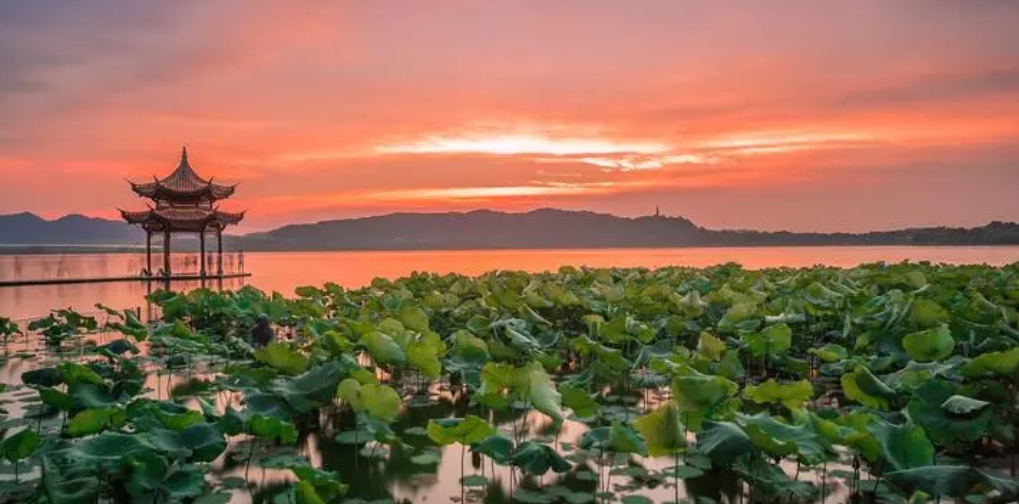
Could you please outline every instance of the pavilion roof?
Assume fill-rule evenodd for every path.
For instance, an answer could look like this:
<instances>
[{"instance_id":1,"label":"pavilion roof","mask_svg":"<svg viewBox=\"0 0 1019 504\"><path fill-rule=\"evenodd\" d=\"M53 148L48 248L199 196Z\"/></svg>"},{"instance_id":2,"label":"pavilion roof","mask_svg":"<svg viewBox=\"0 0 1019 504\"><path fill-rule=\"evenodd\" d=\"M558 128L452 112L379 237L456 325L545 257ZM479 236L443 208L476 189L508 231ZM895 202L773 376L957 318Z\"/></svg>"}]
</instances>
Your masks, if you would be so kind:
<instances>
[{"instance_id":1,"label":"pavilion roof","mask_svg":"<svg viewBox=\"0 0 1019 504\"><path fill-rule=\"evenodd\" d=\"M190 231L197 232L208 229L224 228L229 225L236 225L244 219L244 212L237 213L198 207L190 206L188 207L164 207L152 208L142 211L131 211L121 210L122 216L126 222L143 226L150 230L164 231Z\"/></svg>"},{"instance_id":2,"label":"pavilion roof","mask_svg":"<svg viewBox=\"0 0 1019 504\"><path fill-rule=\"evenodd\" d=\"M236 185L224 185L215 183L212 179L206 179L200 176L189 164L186 147L182 151L181 158L177 168L163 179L154 178L153 182L145 183L139 183L131 182L132 189L140 196L155 199L199 199L204 197L213 200L226 199L234 193Z\"/></svg>"}]
</instances>

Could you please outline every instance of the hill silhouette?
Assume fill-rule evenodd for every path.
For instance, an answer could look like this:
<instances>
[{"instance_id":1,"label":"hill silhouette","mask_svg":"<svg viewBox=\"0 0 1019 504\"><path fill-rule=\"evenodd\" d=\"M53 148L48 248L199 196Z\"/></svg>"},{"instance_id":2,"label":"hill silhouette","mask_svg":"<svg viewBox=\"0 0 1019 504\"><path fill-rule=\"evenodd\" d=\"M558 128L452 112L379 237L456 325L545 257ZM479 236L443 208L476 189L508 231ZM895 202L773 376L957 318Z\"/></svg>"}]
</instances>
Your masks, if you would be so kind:
<instances>
[{"instance_id":1,"label":"hill silhouette","mask_svg":"<svg viewBox=\"0 0 1019 504\"><path fill-rule=\"evenodd\" d=\"M53 220L46 220L34 214L25 212L11 215L0 215L0 245L98 245L138 243L144 241L143 234L137 229L123 222L72 214Z\"/></svg>"},{"instance_id":2,"label":"hill silhouette","mask_svg":"<svg viewBox=\"0 0 1019 504\"><path fill-rule=\"evenodd\" d=\"M545 208L522 213L511 213L488 210L439 213L396 213L371 217L323 221L315 223L287 225L270 231L226 238L230 248L241 246L246 250L365 250L559 248L679 247L707 246L961 245L1019 245L1019 224L998 222L975 228L930 227L865 233L805 233L707 229L681 217L656 216L624 217L587 211L570 211ZM13 245L85 246L90 245L132 245L144 242L141 231L122 222L74 215L48 221L32 214L0 215L0 243L10 251ZM182 249L189 249L189 240L181 240Z\"/></svg>"}]
</instances>

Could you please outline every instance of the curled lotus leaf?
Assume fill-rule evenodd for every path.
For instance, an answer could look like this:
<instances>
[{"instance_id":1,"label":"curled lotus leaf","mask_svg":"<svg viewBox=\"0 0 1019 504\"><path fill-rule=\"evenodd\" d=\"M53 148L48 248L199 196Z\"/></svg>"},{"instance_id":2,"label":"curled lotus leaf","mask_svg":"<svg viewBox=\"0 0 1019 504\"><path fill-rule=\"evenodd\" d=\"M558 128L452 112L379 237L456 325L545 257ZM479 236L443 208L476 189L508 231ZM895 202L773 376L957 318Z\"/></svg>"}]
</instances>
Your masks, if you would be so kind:
<instances>
[{"instance_id":1,"label":"curled lotus leaf","mask_svg":"<svg viewBox=\"0 0 1019 504\"><path fill-rule=\"evenodd\" d=\"M845 394L848 398L875 409L888 409L890 399L895 398L895 392L871 372L866 366L860 365L855 368L853 372L843 375L841 381Z\"/></svg>"},{"instance_id":2,"label":"curled lotus leaf","mask_svg":"<svg viewBox=\"0 0 1019 504\"><path fill-rule=\"evenodd\" d=\"M535 476L542 476L550 470L557 473L566 473L573 466L549 446L533 441L526 441L518 446L511 459L512 465L518 467L526 473Z\"/></svg>"},{"instance_id":3,"label":"curled lotus leaf","mask_svg":"<svg viewBox=\"0 0 1019 504\"><path fill-rule=\"evenodd\" d=\"M902 344L910 358L922 362L939 361L951 355L955 347L955 341L952 336L949 328L945 323L933 328L909 334L903 337Z\"/></svg>"}]
</instances>

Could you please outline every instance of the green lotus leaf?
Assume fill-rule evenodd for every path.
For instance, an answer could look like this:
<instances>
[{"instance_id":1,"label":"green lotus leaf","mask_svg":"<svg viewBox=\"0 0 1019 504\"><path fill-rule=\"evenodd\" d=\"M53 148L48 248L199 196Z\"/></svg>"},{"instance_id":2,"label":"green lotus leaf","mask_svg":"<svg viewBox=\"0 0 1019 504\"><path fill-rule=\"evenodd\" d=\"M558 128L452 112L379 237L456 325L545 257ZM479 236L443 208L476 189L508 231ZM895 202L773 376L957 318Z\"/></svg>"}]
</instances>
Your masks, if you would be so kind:
<instances>
[{"instance_id":1,"label":"green lotus leaf","mask_svg":"<svg viewBox=\"0 0 1019 504\"><path fill-rule=\"evenodd\" d=\"M74 456L90 459L102 462L116 462L130 454L135 452L154 449L152 445L139 436L112 432L105 432L100 435L88 438L75 444L72 451Z\"/></svg>"},{"instance_id":2,"label":"green lotus leaf","mask_svg":"<svg viewBox=\"0 0 1019 504\"><path fill-rule=\"evenodd\" d=\"M307 357L297 350L286 344L276 342L272 342L256 352L254 355L256 360L273 368L285 374L292 375L297 375L305 371L308 366L308 361Z\"/></svg>"},{"instance_id":3,"label":"green lotus leaf","mask_svg":"<svg viewBox=\"0 0 1019 504\"><path fill-rule=\"evenodd\" d=\"M956 395L956 387L949 383L941 380L931 380L916 390L907 405L906 410L910 418L922 427L933 441L939 444L948 444L957 440L973 442L986 433L993 418L993 412L985 402L958 395Z\"/></svg>"},{"instance_id":4,"label":"green lotus leaf","mask_svg":"<svg viewBox=\"0 0 1019 504\"><path fill-rule=\"evenodd\" d=\"M575 416L580 417L590 417L598 413L599 406L592 396L585 391L584 389L566 384L561 384L559 390L562 398L562 402L564 406L572 410Z\"/></svg>"},{"instance_id":5,"label":"green lotus leaf","mask_svg":"<svg viewBox=\"0 0 1019 504\"><path fill-rule=\"evenodd\" d=\"M781 323L766 327L759 332L747 334L741 338L748 343L751 355L758 357L762 357L766 355L782 355L786 353L790 350L792 342L792 330L786 323Z\"/></svg>"},{"instance_id":6,"label":"green lotus leaf","mask_svg":"<svg viewBox=\"0 0 1019 504\"><path fill-rule=\"evenodd\" d=\"M348 378L340 383L337 395L357 412L364 412L373 417L386 422L393 422L398 415L403 405L401 397L395 390L388 386L371 383L362 385L352 378Z\"/></svg>"},{"instance_id":7,"label":"green lotus leaf","mask_svg":"<svg viewBox=\"0 0 1019 504\"><path fill-rule=\"evenodd\" d=\"M12 463L28 458L35 452L42 443L42 438L33 430L27 428L6 436L0 443L0 456Z\"/></svg>"},{"instance_id":8,"label":"green lotus leaf","mask_svg":"<svg viewBox=\"0 0 1019 504\"><path fill-rule=\"evenodd\" d=\"M867 414L852 413L838 417L834 420L825 419L813 412L800 412L796 414L798 422L811 426L816 433L830 445L840 445L848 447L860 453L868 460L874 462L880 458L880 448L875 438L868 430L869 425L877 418Z\"/></svg>"},{"instance_id":9,"label":"green lotus leaf","mask_svg":"<svg viewBox=\"0 0 1019 504\"><path fill-rule=\"evenodd\" d=\"M217 459L226 449L227 441L223 433L214 425L204 422L189 426L178 434L181 444L192 452L191 459L196 462L211 462Z\"/></svg>"},{"instance_id":10,"label":"green lotus leaf","mask_svg":"<svg viewBox=\"0 0 1019 504\"><path fill-rule=\"evenodd\" d=\"M62 375L56 368L43 368L41 369L29 371L22 373L21 379L24 384L37 387L56 387L64 382Z\"/></svg>"},{"instance_id":11,"label":"green lotus leaf","mask_svg":"<svg viewBox=\"0 0 1019 504\"><path fill-rule=\"evenodd\" d=\"M684 315L690 317L699 317L704 314L708 304L702 300L700 294L697 290L691 290L681 297L676 296L670 296L670 298L679 308Z\"/></svg>"},{"instance_id":12,"label":"green lotus leaf","mask_svg":"<svg viewBox=\"0 0 1019 504\"><path fill-rule=\"evenodd\" d=\"M617 421L613 423L610 429L610 445L615 453L631 453L648 456L648 447L638 433L632 429L623 425Z\"/></svg>"},{"instance_id":13,"label":"green lotus leaf","mask_svg":"<svg viewBox=\"0 0 1019 504\"><path fill-rule=\"evenodd\" d=\"M643 437L648 448L649 456L660 456L673 454L683 451L688 444L685 435L686 429L681 421L680 412L675 402L670 401L648 414L637 418L633 423L634 427Z\"/></svg>"},{"instance_id":14,"label":"green lotus leaf","mask_svg":"<svg viewBox=\"0 0 1019 504\"><path fill-rule=\"evenodd\" d=\"M701 332L698 341L697 351L706 358L713 361L717 361L721 359L727 350L727 346L725 342L707 332Z\"/></svg>"},{"instance_id":15,"label":"green lotus leaf","mask_svg":"<svg viewBox=\"0 0 1019 504\"><path fill-rule=\"evenodd\" d=\"M822 460L829 454L816 432L804 425L790 425L779 421L764 412L754 415L737 414L735 423L742 428L755 446L771 455L782 457L794 455L806 461L815 462Z\"/></svg>"},{"instance_id":16,"label":"green lotus leaf","mask_svg":"<svg viewBox=\"0 0 1019 504\"><path fill-rule=\"evenodd\" d=\"M404 306L400 310L399 315L399 319L406 328L423 333L430 331L428 317L424 310L418 307Z\"/></svg>"},{"instance_id":17,"label":"green lotus leaf","mask_svg":"<svg viewBox=\"0 0 1019 504\"><path fill-rule=\"evenodd\" d=\"M293 444L298 439L298 432L291 422L272 417L256 414L251 417L250 421L251 433L259 438L269 440L276 440L285 445Z\"/></svg>"},{"instance_id":18,"label":"green lotus leaf","mask_svg":"<svg viewBox=\"0 0 1019 504\"><path fill-rule=\"evenodd\" d=\"M905 367L895 372L882 376L881 380L894 390L898 392L911 392L919 388L933 379L955 368L957 364L950 361L942 362L934 362L922 363L914 361L910 361Z\"/></svg>"},{"instance_id":19,"label":"green lotus leaf","mask_svg":"<svg viewBox=\"0 0 1019 504\"><path fill-rule=\"evenodd\" d=\"M719 375L731 380L738 380L745 375L745 370L741 361L738 350L731 350L726 352L717 366L716 371Z\"/></svg>"},{"instance_id":20,"label":"green lotus leaf","mask_svg":"<svg viewBox=\"0 0 1019 504\"><path fill-rule=\"evenodd\" d=\"M63 475L49 456L42 456L43 472L41 491L50 502L58 502L64 504L95 504L101 489L101 483L98 477L90 470L86 473L74 475L68 473Z\"/></svg>"},{"instance_id":21,"label":"green lotus leaf","mask_svg":"<svg viewBox=\"0 0 1019 504\"><path fill-rule=\"evenodd\" d=\"M921 427L913 424L896 425L879 421L873 424L869 429L877 441L881 451L881 455L892 469L898 471L930 465L934 458L934 447Z\"/></svg>"},{"instance_id":22,"label":"green lotus leaf","mask_svg":"<svg viewBox=\"0 0 1019 504\"><path fill-rule=\"evenodd\" d=\"M284 399L274 394L258 393L252 393L246 397L245 402L246 409L243 414L234 412L234 416L246 417L252 414L260 414L264 416L269 416L283 420L287 420L294 417L296 413ZM228 408L227 413L232 412ZM232 422L232 418L228 420Z\"/></svg>"},{"instance_id":23,"label":"green lotus leaf","mask_svg":"<svg viewBox=\"0 0 1019 504\"><path fill-rule=\"evenodd\" d=\"M473 415L469 415L464 418L433 419L429 421L427 428L429 438L434 442L440 445L446 445L457 443L468 445L479 443L496 434L495 428L485 420Z\"/></svg>"},{"instance_id":24,"label":"green lotus leaf","mask_svg":"<svg viewBox=\"0 0 1019 504\"><path fill-rule=\"evenodd\" d=\"M73 437L80 437L99 433L107 429L117 428L126 422L126 414L123 409L115 407L109 408L95 408L82 411L73 417L68 424L68 434Z\"/></svg>"},{"instance_id":25,"label":"green lotus leaf","mask_svg":"<svg viewBox=\"0 0 1019 504\"><path fill-rule=\"evenodd\" d=\"M1008 350L997 352L990 352L979 355L968 362L961 367L960 372L964 377L971 378L993 377L995 376L1019 378L1019 347Z\"/></svg>"},{"instance_id":26,"label":"green lotus leaf","mask_svg":"<svg viewBox=\"0 0 1019 504\"><path fill-rule=\"evenodd\" d=\"M229 504L232 499L232 495L230 493L222 492L215 492L217 493L206 494L199 497L193 501L193 504Z\"/></svg>"},{"instance_id":27,"label":"green lotus leaf","mask_svg":"<svg viewBox=\"0 0 1019 504\"><path fill-rule=\"evenodd\" d=\"M101 346L97 347L97 350L109 352L110 354L117 355L122 355L129 352L135 354L139 353L139 349L133 344L124 339L118 339Z\"/></svg>"},{"instance_id":28,"label":"green lotus leaf","mask_svg":"<svg viewBox=\"0 0 1019 504\"><path fill-rule=\"evenodd\" d=\"M57 369L61 376L64 383L71 384L79 384L84 383L96 385L103 385L104 381L102 377L89 367L84 365L65 361L57 365Z\"/></svg>"},{"instance_id":29,"label":"green lotus leaf","mask_svg":"<svg viewBox=\"0 0 1019 504\"><path fill-rule=\"evenodd\" d=\"M849 355L847 350L843 346L836 344L828 344L820 348L814 348L808 349L808 353L817 356L822 361L828 363L841 361L847 359Z\"/></svg>"},{"instance_id":30,"label":"green lotus leaf","mask_svg":"<svg viewBox=\"0 0 1019 504\"><path fill-rule=\"evenodd\" d=\"M471 445L471 451L480 453L489 457L498 464L503 465L509 464L514 448L514 442L507 437L497 433L488 437L477 443Z\"/></svg>"},{"instance_id":31,"label":"green lotus leaf","mask_svg":"<svg viewBox=\"0 0 1019 504\"><path fill-rule=\"evenodd\" d=\"M393 364L402 365L407 361L407 357L403 349L391 336L378 331L371 331L363 336L360 341L364 345L375 362L381 364Z\"/></svg>"},{"instance_id":32,"label":"green lotus leaf","mask_svg":"<svg viewBox=\"0 0 1019 504\"><path fill-rule=\"evenodd\" d=\"M162 424L167 428L175 432L179 432L196 424L202 423L206 420L204 414L198 411L190 410L186 410L178 413L171 413L162 411L158 411L157 416Z\"/></svg>"},{"instance_id":33,"label":"green lotus leaf","mask_svg":"<svg viewBox=\"0 0 1019 504\"><path fill-rule=\"evenodd\" d=\"M426 466L433 466L439 463L442 458L442 454L439 450L433 449L425 449L420 453L409 458L412 464Z\"/></svg>"},{"instance_id":34,"label":"green lotus leaf","mask_svg":"<svg viewBox=\"0 0 1019 504\"><path fill-rule=\"evenodd\" d=\"M683 414L683 422L690 430L699 431L703 418L711 418L717 409L721 407L738 392L738 386L733 382L721 376L708 375L700 373L692 368L684 368L681 375L675 378L672 383L672 389L676 406Z\"/></svg>"},{"instance_id":35,"label":"green lotus leaf","mask_svg":"<svg viewBox=\"0 0 1019 504\"><path fill-rule=\"evenodd\" d=\"M635 431L617 422L613 422L611 426L591 429L584 433L579 442L578 446L584 450L606 451L618 453L635 453L643 455L648 455L648 449L645 443Z\"/></svg>"},{"instance_id":36,"label":"green lotus leaf","mask_svg":"<svg viewBox=\"0 0 1019 504\"><path fill-rule=\"evenodd\" d=\"M165 458L152 451L140 451L126 455L123 462L126 478L124 485L134 501L142 501L152 499L157 491L162 487L171 463Z\"/></svg>"},{"instance_id":37,"label":"green lotus leaf","mask_svg":"<svg viewBox=\"0 0 1019 504\"><path fill-rule=\"evenodd\" d=\"M954 395L943 401L941 408L951 413L959 415L969 415L978 412L989 405L991 403L960 395Z\"/></svg>"},{"instance_id":38,"label":"green lotus leaf","mask_svg":"<svg viewBox=\"0 0 1019 504\"><path fill-rule=\"evenodd\" d=\"M409 364L420 370L425 377L431 379L438 379L442 373L442 365L439 358L445 349L441 339L436 333L430 332L424 334L417 340L408 342L406 350L406 359Z\"/></svg>"},{"instance_id":39,"label":"green lotus leaf","mask_svg":"<svg viewBox=\"0 0 1019 504\"><path fill-rule=\"evenodd\" d=\"M718 321L717 328L720 334L731 334L735 333L738 325L743 322L747 321L757 313L757 306L752 302L738 302L730 307L723 317Z\"/></svg>"},{"instance_id":40,"label":"green lotus leaf","mask_svg":"<svg viewBox=\"0 0 1019 504\"><path fill-rule=\"evenodd\" d=\"M73 399L70 395L50 387L41 387L38 389L42 402L45 404L60 411L69 411L74 407L74 403Z\"/></svg>"},{"instance_id":41,"label":"green lotus leaf","mask_svg":"<svg viewBox=\"0 0 1019 504\"><path fill-rule=\"evenodd\" d=\"M549 446L533 441L526 441L518 446L511 459L512 465L518 467L527 474L538 476L542 476L550 470L557 473L566 473L573 466Z\"/></svg>"},{"instance_id":42,"label":"green lotus leaf","mask_svg":"<svg viewBox=\"0 0 1019 504\"><path fill-rule=\"evenodd\" d=\"M295 411L299 413L306 413L331 403L340 382L341 370L340 364L336 361L329 362L312 368L306 372L292 378L283 378L275 380L270 387L271 391L283 399Z\"/></svg>"},{"instance_id":43,"label":"green lotus leaf","mask_svg":"<svg viewBox=\"0 0 1019 504\"><path fill-rule=\"evenodd\" d=\"M554 420L559 421L563 419L561 407L561 396L549 376L540 363L534 361L517 370L516 385L521 396L527 398L535 409L549 416Z\"/></svg>"},{"instance_id":44,"label":"green lotus leaf","mask_svg":"<svg viewBox=\"0 0 1019 504\"><path fill-rule=\"evenodd\" d=\"M939 361L951 355L955 347L955 342L947 325L942 324L937 327L910 334L903 337L902 344L910 358L922 362Z\"/></svg>"},{"instance_id":45,"label":"green lotus leaf","mask_svg":"<svg viewBox=\"0 0 1019 504\"><path fill-rule=\"evenodd\" d=\"M731 422L717 422L707 421L701 431L697 433L697 450L711 458L713 463L723 467L730 465L736 458L750 451L753 445L750 439L741 427Z\"/></svg>"},{"instance_id":46,"label":"green lotus leaf","mask_svg":"<svg viewBox=\"0 0 1019 504\"><path fill-rule=\"evenodd\" d=\"M759 404L770 403L779 403L791 410L799 409L813 397L813 388L809 380L781 384L772 378L759 385L749 386L744 389L744 396Z\"/></svg>"},{"instance_id":47,"label":"green lotus leaf","mask_svg":"<svg viewBox=\"0 0 1019 504\"><path fill-rule=\"evenodd\" d=\"M889 400L895 397L895 392L878 378L865 366L860 365L852 372L842 376L841 381L846 397L866 406L877 409L887 409L889 405Z\"/></svg>"},{"instance_id":48,"label":"green lotus leaf","mask_svg":"<svg viewBox=\"0 0 1019 504\"><path fill-rule=\"evenodd\" d=\"M991 490L999 492L1004 501L1019 496L1019 482L1013 478L997 476L989 472L967 466L953 465L929 465L885 473L885 476L890 483L908 492L923 492L933 497L965 498L972 494L984 494Z\"/></svg>"},{"instance_id":49,"label":"green lotus leaf","mask_svg":"<svg viewBox=\"0 0 1019 504\"><path fill-rule=\"evenodd\" d=\"M173 473L166 479L160 489L171 499L180 500L197 497L203 494L206 486L203 472L199 468L192 465L187 465Z\"/></svg>"},{"instance_id":50,"label":"green lotus leaf","mask_svg":"<svg viewBox=\"0 0 1019 504\"><path fill-rule=\"evenodd\" d=\"M917 298L912 300L908 317L911 324L916 327L930 328L949 323L951 319L951 314L936 302L932 300L921 298Z\"/></svg>"}]
</instances>

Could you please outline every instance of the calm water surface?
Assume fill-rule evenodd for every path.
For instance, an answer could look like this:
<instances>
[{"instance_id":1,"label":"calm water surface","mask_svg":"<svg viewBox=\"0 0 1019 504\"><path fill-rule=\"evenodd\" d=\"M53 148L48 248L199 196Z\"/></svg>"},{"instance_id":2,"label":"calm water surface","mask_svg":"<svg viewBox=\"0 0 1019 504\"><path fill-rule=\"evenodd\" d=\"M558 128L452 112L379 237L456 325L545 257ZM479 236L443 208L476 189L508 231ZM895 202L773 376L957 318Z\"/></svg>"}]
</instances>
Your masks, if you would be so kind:
<instances>
[{"instance_id":1,"label":"calm water surface","mask_svg":"<svg viewBox=\"0 0 1019 504\"><path fill-rule=\"evenodd\" d=\"M820 264L845 267L871 262L929 261L959 264L966 263L1007 264L1019 261L1019 246L1003 247L805 247L552 250L296 252L246 253L243 267L253 275L249 278L223 281L222 288L236 288L246 283L262 289L291 295L295 286L319 285L330 280L350 289L365 285L375 277L396 278L418 271L477 275L495 269L535 271L553 270L565 265L601 267L659 267L680 265L701 267L736 261L751 269L783 266L802 267ZM146 283L122 283L86 284L0 288L0 315L12 318L23 318L45 315L50 309L67 307L91 311L97 302L119 308L142 306L147 289ZM135 275L144 267L144 254L68 254L64 255L18 255L0 256L0 280ZM175 254L174 271L197 271L197 259L193 254ZM239 258L232 255L224 258L224 269L238 269ZM197 282L174 284L174 288L185 289L197 287ZM207 286L220 287L218 281Z\"/></svg>"}]
</instances>

